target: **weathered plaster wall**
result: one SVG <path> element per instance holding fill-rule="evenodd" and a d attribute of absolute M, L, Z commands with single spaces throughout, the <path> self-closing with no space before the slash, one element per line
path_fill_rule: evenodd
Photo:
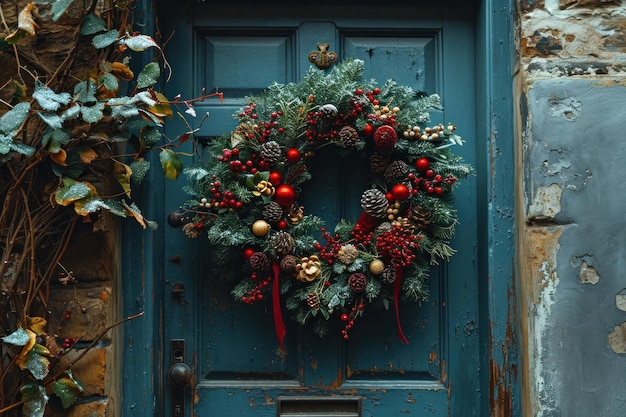
<path fill-rule="evenodd" d="M 626 4 L 621 1 L 579 0 L 548 0 L 537 2 L 519 1 L 519 46 L 521 69 L 518 96 L 518 136 L 519 202 L 518 244 L 523 326 L 528 333 L 525 339 L 525 415 L 540 417 L 624 416 L 626 407 L 626 319 L 624 270 L 626 266 L 625 205 L 626 183 L 620 179 L 626 163 L 626 109 L 626 32 Z"/>

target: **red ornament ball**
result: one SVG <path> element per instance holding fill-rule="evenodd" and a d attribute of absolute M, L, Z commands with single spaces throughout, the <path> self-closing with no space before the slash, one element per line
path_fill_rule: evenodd
<path fill-rule="evenodd" d="M 287 150 L 286 154 L 287 160 L 291 163 L 295 163 L 299 161 L 301 157 L 300 151 L 295 148 L 291 148 Z"/>
<path fill-rule="evenodd" d="M 427 158 L 423 157 L 416 160 L 415 165 L 418 171 L 420 172 L 424 172 L 428 170 L 430 166 L 430 162 Z"/>
<path fill-rule="evenodd" d="M 283 230 L 287 228 L 288 226 L 288 224 L 286 220 L 284 219 L 280 219 L 277 224 L 277 228 L 280 230 Z"/>
<path fill-rule="evenodd" d="M 276 201 L 280 206 L 290 207 L 295 202 L 296 198 L 296 193 L 292 186 L 286 184 L 282 184 L 276 188 L 275 195 Z"/>
<path fill-rule="evenodd" d="M 366 124 L 363 130 L 363 135 L 368 138 L 370 138 L 373 136 L 375 129 L 373 125 L 369 124 Z"/>
<path fill-rule="evenodd" d="M 276 171 L 272 171 L 269 175 L 269 181 L 270 181 L 272 185 L 276 186 L 280 185 L 282 181 L 282 177 L 281 173 Z"/>
<path fill-rule="evenodd" d="M 255 249 L 249 247 L 245 249 L 244 250 L 244 258 L 245 260 L 249 260 L 250 258 L 256 251 Z"/>
<path fill-rule="evenodd" d="M 392 149 L 397 141 L 398 138 L 397 133 L 394 128 L 388 125 L 381 125 L 374 133 L 374 140 L 377 148 L 387 150 Z"/>
<path fill-rule="evenodd" d="M 391 192 L 394 200 L 397 201 L 403 201 L 407 199 L 408 199 L 411 194 L 409 189 L 408 188 L 405 184 L 398 184 L 394 185 Z"/>

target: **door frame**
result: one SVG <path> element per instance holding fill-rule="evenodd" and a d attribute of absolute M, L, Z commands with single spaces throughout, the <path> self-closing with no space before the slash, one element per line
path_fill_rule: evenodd
<path fill-rule="evenodd" d="M 480 322 L 489 327 L 480 331 L 480 388 L 480 409 L 475 415 L 496 417 L 521 416 L 520 376 L 518 360 L 519 344 L 523 342 L 517 338 L 518 315 L 515 294 L 514 181 L 515 165 L 514 151 L 513 80 L 517 59 L 515 53 L 513 0 L 480 0 L 476 14 L 477 88 L 476 116 L 477 122 L 477 169 L 488 173 L 477 178 L 478 200 L 489 203 L 478 213 L 479 230 L 477 256 L 480 301 L 478 314 Z M 121 416 L 130 416 L 139 413 L 156 416 L 161 415 L 162 393 L 166 384 L 164 376 L 169 363 L 162 355 L 163 349 L 162 327 L 164 322 L 160 305 L 153 300 L 165 300 L 164 286 L 157 283 L 167 280 L 160 265 L 163 259 L 164 245 L 162 231 L 167 225 L 161 220 L 157 231 L 139 233 L 127 222 L 123 222 L 121 261 L 121 276 L 123 316 L 129 316 L 143 310 L 143 318 L 124 323 L 124 331 L 121 384 Z M 156 177 L 145 179 L 141 198 L 144 215 L 151 219 L 165 219 L 162 211 L 164 196 L 162 182 Z M 140 0 L 136 5 L 148 33 L 156 33 L 153 1 Z M 476 396 L 477 392 L 468 392 L 463 395 Z M 153 166 L 159 166 L 156 158 Z"/>

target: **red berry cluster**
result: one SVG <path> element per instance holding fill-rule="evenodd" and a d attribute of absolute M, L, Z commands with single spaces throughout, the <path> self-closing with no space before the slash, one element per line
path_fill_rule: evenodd
<path fill-rule="evenodd" d="M 212 178 L 213 180 L 210 184 L 210 192 L 212 197 L 210 203 L 211 207 L 227 208 L 240 209 L 243 207 L 243 203 L 235 199 L 235 197 L 231 191 L 221 189 L 221 182 L 217 180 L 217 176 L 213 174 Z"/>
<path fill-rule="evenodd" d="M 379 254 L 390 259 L 393 264 L 398 266 L 405 267 L 411 264 L 416 257 L 414 250 L 419 248 L 420 246 L 416 241 L 417 236 L 409 232 L 397 225 L 379 236 L 376 241 L 376 248 Z"/>
<path fill-rule="evenodd" d="M 315 243 L 315 248 L 318 252 L 318 255 L 320 259 L 331 265 L 334 263 L 335 259 L 337 259 L 339 251 L 343 245 L 339 238 L 338 234 L 333 237 L 326 230 L 326 228 L 322 228 L 322 237 L 328 242 L 323 246 L 318 242 Z"/>
<path fill-rule="evenodd" d="M 270 136 L 274 133 L 282 134 L 284 131 L 284 127 L 280 126 L 280 124 L 277 119 L 284 114 L 282 111 L 277 111 L 270 114 L 271 120 L 269 121 L 262 121 L 258 122 L 259 130 L 260 133 L 259 142 L 262 143 L 266 142 Z"/>
<path fill-rule="evenodd" d="M 242 112 L 237 115 L 241 118 L 245 118 L 247 117 L 252 119 L 256 119 L 259 117 L 258 116 L 255 112 L 257 106 L 256 103 L 251 102 L 246 106 L 244 107 Z"/>
<path fill-rule="evenodd" d="M 340 317 L 341 321 L 346 322 L 345 328 L 341 332 L 342 335 L 345 341 L 349 339 L 348 331 L 354 326 L 354 322 L 357 317 L 362 314 L 364 307 L 364 303 L 362 297 L 356 306 L 351 308 L 350 313 L 343 313 Z"/>
<path fill-rule="evenodd" d="M 248 291 L 247 296 L 241 297 L 241 301 L 247 304 L 251 304 L 256 301 L 260 301 L 264 299 L 264 295 L 263 295 L 262 291 L 269 286 L 272 280 L 272 275 L 265 277 L 265 279 L 258 281 L 254 288 Z M 257 276 L 256 273 L 252 273 L 251 277 L 253 280 L 257 280 Z"/>
<path fill-rule="evenodd" d="M 377 224 L 375 219 L 371 216 L 365 212 L 363 212 L 360 217 L 355 226 L 351 234 L 354 240 L 355 244 L 365 244 L 369 243 L 372 237 L 375 228 Z"/>
<path fill-rule="evenodd" d="M 458 179 L 449 173 L 445 178 L 441 175 L 435 173 L 432 169 L 428 169 L 421 175 L 417 176 L 411 172 L 408 176 L 408 179 L 413 183 L 413 192 L 416 193 L 419 189 L 426 191 L 427 193 L 440 195 L 451 187 Z"/>
<path fill-rule="evenodd" d="M 79 339 L 75 338 L 69 338 L 67 337 L 63 339 L 62 346 L 63 348 L 68 349 L 72 347 L 77 341 Z"/>

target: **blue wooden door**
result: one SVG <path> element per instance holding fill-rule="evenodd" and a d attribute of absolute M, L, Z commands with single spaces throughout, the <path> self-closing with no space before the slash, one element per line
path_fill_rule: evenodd
<path fill-rule="evenodd" d="M 274 416 L 278 415 L 367 416 L 477 416 L 481 399 L 479 391 L 478 286 L 475 257 L 478 229 L 477 208 L 480 204 L 475 179 L 467 178 L 456 192 L 460 223 L 453 244 L 459 250 L 450 263 L 433 269 L 430 281 L 430 300 L 420 305 L 402 305 L 403 329 L 410 343 L 404 345 L 397 336 L 392 310 L 365 316 L 354 329 L 348 342 L 332 332 L 323 339 L 288 322 L 284 355 L 277 346 L 270 305 L 247 305 L 234 301 L 227 288 L 208 273 L 200 241 L 187 239 L 179 229 L 168 228 L 162 232 L 165 243 L 164 285 L 172 287 L 162 302 L 164 364 L 178 358 L 189 365 L 193 374 L 192 384 L 183 391 L 184 407 L 172 410 L 172 384 L 166 381 L 163 386 L 164 415 L 229 416 Z M 432 114 L 432 122 L 455 121 L 468 143 L 457 151 L 470 163 L 476 163 L 473 10 L 467 1 L 461 6 L 406 6 L 392 3 L 361 1 L 352 6 L 320 2 L 289 7 L 276 2 L 236 3 L 191 2 L 185 6 L 168 6 L 161 12 L 164 34 L 175 33 L 164 50 L 174 71 L 167 92 L 189 98 L 216 87 L 224 93 L 224 102 L 210 101 L 195 104 L 197 114 L 211 113 L 197 135 L 209 138 L 232 130 L 236 123 L 232 116 L 244 102 L 245 95 L 257 93 L 273 82 L 286 83 L 299 80 L 311 65 L 307 57 L 321 43 L 328 43 L 341 59 L 351 57 L 365 61 L 366 78 L 374 78 L 381 83 L 390 78 L 428 94 L 438 93 L 445 109 Z M 361 210 L 358 203 L 363 187 L 359 182 L 358 167 L 336 161 L 330 153 L 312 166 L 314 182 L 306 193 L 325 196 L 305 202 L 311 212 L 322 213 L 329 225 L 341 218 L 355 220 Z M 166 186 L 164 213 L 175 211 L 187 197 L 181 190 L 184 178 Z M 168 127 L 171 137 L 186 128 L 173 122 Z"/>

